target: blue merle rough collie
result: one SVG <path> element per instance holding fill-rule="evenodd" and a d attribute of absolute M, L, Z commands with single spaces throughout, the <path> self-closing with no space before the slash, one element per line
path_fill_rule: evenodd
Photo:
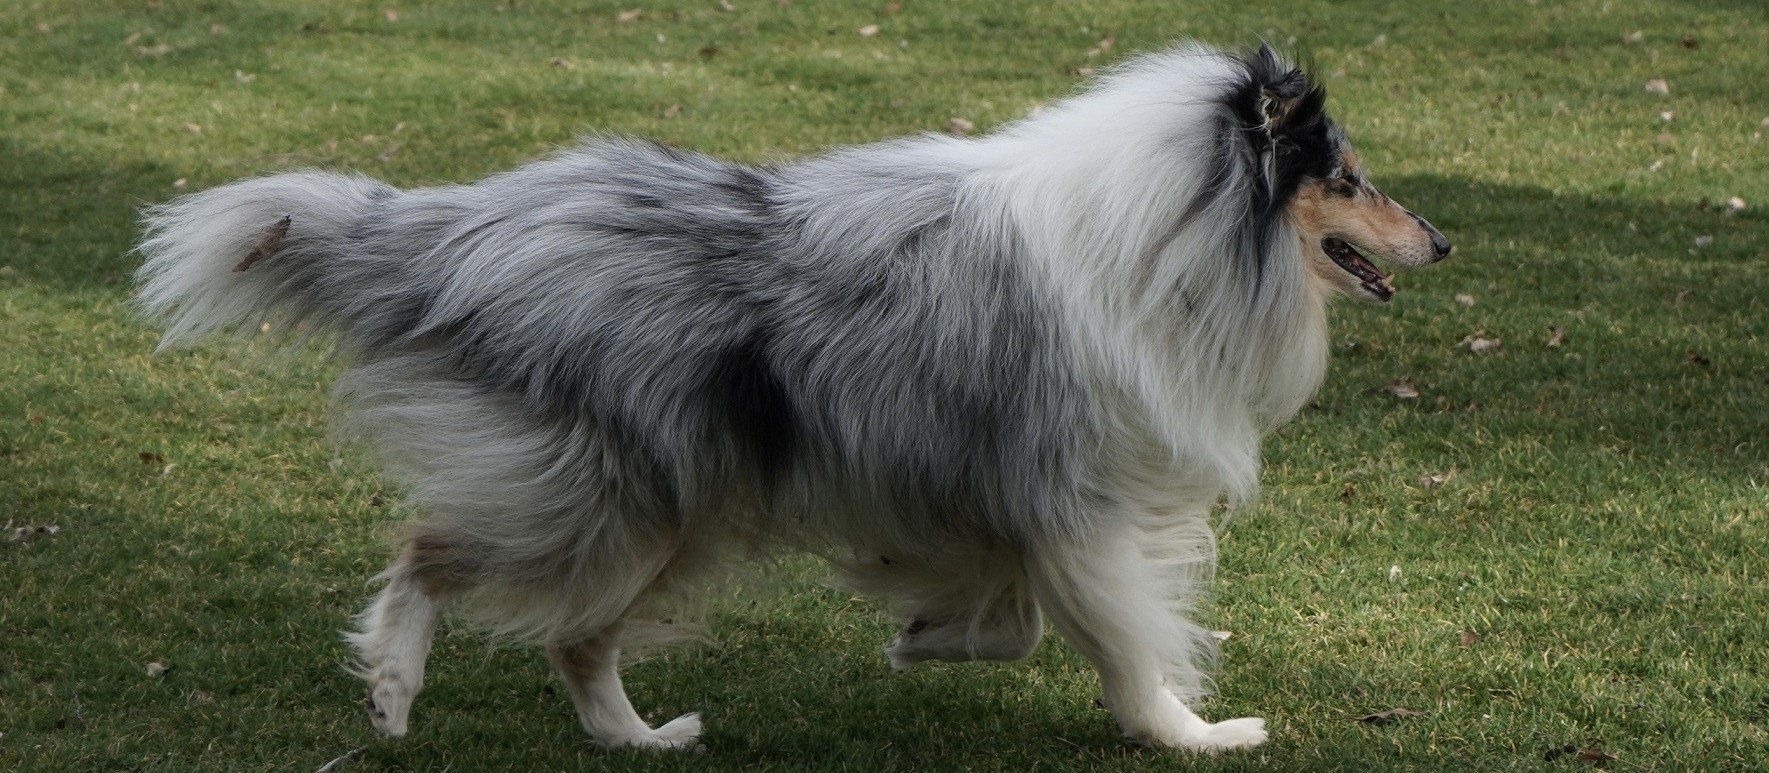
<path fill-rule="evenodd" d="M 404 734 L 439 612 L 453 606 L 491 627 L 543 643 L 589 733 L 602 744 L 678 748 L 697 744 L 696 714 L 649 727 L 629 704 L 616 669 L 624 622 L 659 615 L 659 601 L 695 593 L 713 568 L 773 546 L 810 550 L 829 560 L 852 585 L 891 602 L 906 624 L 884 651 L 898 669 L 926 660 L 1016 660 L 1033 651 L 1048 621 L 1097 667 L 1105 704 L 1135 742 L 1207 751 L 1255 745 L 1267 737 L 1261 718 L 1206 722 L 1192 711 L 1214 643 L 1189 617 L 1215 560 L 1210 515 L 1220 496 L 1242 501 L 1256 490 L 1261 438 L 1309 400 L 1327 365 L 1326 302 L 1338 293 L 1381 303 L 1395 291 L 1370 257 L 1409 267 L 1434 263 L 1451 250 L 1441 233 L 1373 188 L 1312 78 L 1267 48 L 1234 53 L 1188 44 L 1122 64 L 1083 92 L 985 138 L 926 136 L 841 149 L 780 166 L 745 166 L 637 140 L 603 139 L 471 185 L 400 190 L 363 177 L 305 170 L 236 182 L 146 210 L 139 305 L 166 321 L 168 344 L 274 317 L 334 330 L 352 366 L 340 387 L 350 427 L 377 449 L 420 513 L 354 635 L 375 726 L 393 737 Z"/>

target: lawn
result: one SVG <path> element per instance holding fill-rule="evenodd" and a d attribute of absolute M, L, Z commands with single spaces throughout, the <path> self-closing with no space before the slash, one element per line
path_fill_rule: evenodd
<path fill-rule="evenodd" d="M 1769 99 L 1769 21 L 1759 0 L 1303 1 L 1266 9 L 1229 1 L 1049 3 L 763 0 L 669 4 L 496 0 L 356 4 L 339 0 L 12 0 L 0 11 L 0 353 L 0 770 L 312 770 L 349 753 L 338 769 L 832 769 L 1759 770 L 1769 766 Z M 405 186 L 470 181 L 599 132 L 637 134 L 742 160 L 766 161 L 968 121 L 984 133 L 1068 92 L 1091 71 L 1186 35 L 1226 45 L 1266 39 L 1309 57 L 1378 185 L 1444 230 L 1459 251 L 1439 268 L 1401 277 L 1393 304 L 1335 308 L 1333 371 L 1314 404 L 1269 441 L 1262 500 L 1228 520 L 1209 625 L 1230 632 L 1207 717 L 1267 716 L 1269 745 L 1215 758 L 1127 747 L 1099 708 L 1091 668 L 1055 637 L 1020 665 L 934 666 L 894 675 L 879 651 L 893 624 L 869 602 L 822 586 L 817 565 L 787 560 L 768 585 L 722 602 L 711 616 L 713 645 L 657 653 L 626 671 L 635 704 L 654 720 L 697 709 L 707 722 L 704 753 L 676 758 L 604 751 L 586 742 L 540 653 L 444 626 L 409 738 L 381 741 L 369 729 L 339 632 L 367 601 L 401 513 L 364 453 L 327 440 L 327 394 L 338 365 L 240 340 L 154 355 L 157 333 L 128 307 L 136 208 L 243 176 L 306 165 L 361 172 Z"/>

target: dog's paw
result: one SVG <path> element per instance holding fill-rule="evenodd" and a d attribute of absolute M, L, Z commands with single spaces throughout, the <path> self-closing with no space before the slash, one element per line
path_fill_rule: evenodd
<path fill-rule="evenodd" d="M 886 644 L 884 651 L 893 669 L 899 671 L 906 670 L 922 662 L 933 658 L 933 655 L 918 645 L 917 639 L 928 627 L 928 622 L 921 620 L 916 620 L 905 627 Z"/>
<path fill-rule="evenodd" d="M 702 724 L 698 713 L 689 713 L 653 729 L 622 738 L 602 740 L 603 744 L 611 747 L 624 746 L 649 750 L 672 751 L 699 751 L 705 748 L 697 741 L 702 731 Z"/>
<path fill-rule="evenodd" d="M 389 738 L 402 738 L 407 732 L 409 711 L 416 692 L 396 679 L 378 680 L 363 701 L 373 727 L 376 731 Z"/>
<path fill-rule="evenodd" d="M 1190 728 L 1178 741 L 1177 746 L 1200 752 L 1216 752 L 1254 747 L 1262 744 L 1268 739 L 1264 719 L 1255 717 L 1244 717 Z"/>

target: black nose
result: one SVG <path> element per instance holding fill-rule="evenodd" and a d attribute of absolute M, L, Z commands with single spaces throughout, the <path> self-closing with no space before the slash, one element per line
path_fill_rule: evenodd
<path fill-rule="evenodd" d="M 1440 260 L 1448 256 L 1453 248 L 1445 236 L 1422 217 L 1412 213 L 1407 213 L 1426 231 L 1430 238 L 1436 255 L 1436 259 Z"/>

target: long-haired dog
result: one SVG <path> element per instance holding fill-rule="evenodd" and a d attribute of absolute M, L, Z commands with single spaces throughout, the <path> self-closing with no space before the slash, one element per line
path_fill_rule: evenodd
<path fill-rule="evenodd" d="M 1263 719 L 1205 722 L 1190 710 L 1215 645 L 1189 616 L 1215 560 L 1210 514 L 1221 496 L 1243 501 L 1255 491 L 1261 438 L 1310 399 L 1327 363 L 1325 304 L 1335 293 L 1386 302 L 1395 291 L 1369 257 L 1411 267 L 1436 262 L 1451 250 L 1441 233 L 1372 187 L 1313 80 L 1267 48 L 1235 53 L 1188 45 L 1128 62 L 1084 92 L 980 140 L 927 136 L 831 151 L 813 159 L 757 168 L 638 141 L 601 140 L 471 185 L 401 190 L 361 177 L 305 170 L 236 182 L 147 210 L 139 305 L 167 321 L 167 343 L 274 316 L 334 331 L 353 366 L 339 388 L 355 430 L 378 449 L 421 513 L 354 635 L 376 728 L 403 735 L 440 610 L 456 605 L 496 630 L 543 642 L 589 734 L 602 744 L 673 748 L 697 743 L 695 714 L 650 728 L 629 704 L 616 669 L 623 622 L 655 611 L 658 598 L 695 590 L 711 568 L 759 547 L 784 545 L 821 554 L 854 586 L 892 602 L 906 621 L 885 652 L 898 669 L 926 660 L 1016 660 L 1033 651 L 1048 621 L 1097 668 L 1105 702 L 1131 740 L 1209 751 L 1262 743 Z"/>

